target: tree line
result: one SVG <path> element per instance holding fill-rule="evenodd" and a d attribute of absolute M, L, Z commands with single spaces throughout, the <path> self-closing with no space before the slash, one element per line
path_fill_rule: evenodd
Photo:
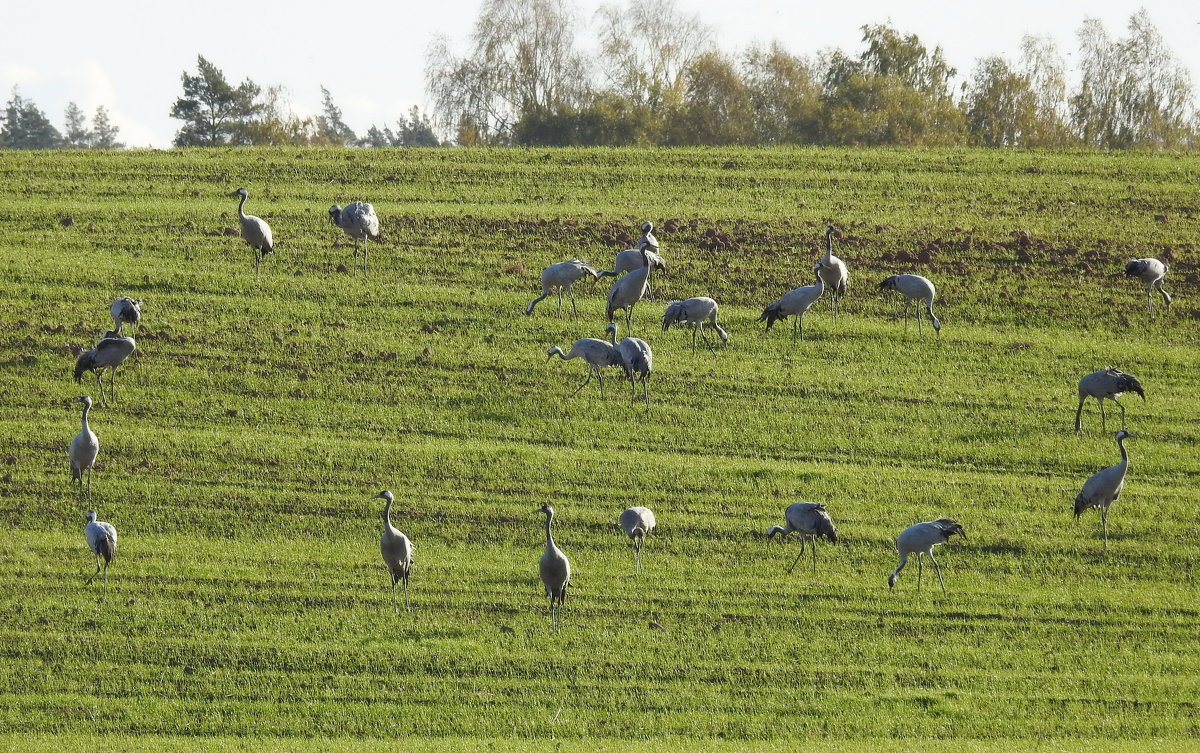
<path fill-rule="evenodd" d="M 257 145 L 411 146 L 598 145 L 734 145 L 779 144 L 1026 147 L 1161 148 L 1192 149 L 1200 142 L 1200 127 L 1189 72 L 1172 54 L 1144 8 L 1130 17 L 1125 37 L 1113 38 L 1098 19 L 1086 18 L 1078 31 L 1077 85 L 1069 89 L 1066 63 L 1052 38 L 1025 36 L 1016 59 L 994 56 L 978 59 L 970 76 L 959 85 L 941 50 L 885 24 L 864 25 L 860 51 L 826 50 L 813 57 L 796 55 L 777 42 L 733 54 L 718 49 L 714 30 L 697 15 L 681 12 L 673 0 L 630 0 L 626 6 L 606 5 L 597 10 L 598 50 L 584 50 L 578 41 L 583 22 L 568 0 L 485 0 L 471 31 L 469 53 L 456 57 L 443 36 L 435 40 L 427 54 L 426 85 L 433 106 L 428 114 L 415 106 L 393 126 L 372 126 L 361 136 L 347 125 L 329 90 L 322 86 L 322 114 L 304 118 L 294 113 L 283 86 L 262 87 L 248 79 L 234 86 L 214 64 L 199 55 L 196 73 L 182 72 L 182 93 L 169 112 L 183 124 L 173 140 L 176 146 Z M 14 90 L 0 121 L 0 148 L 121 148 L 105 108 L 97 108 L 90 124 L 74 102 L 67 107 L 63 132 L 56 129 L 37 106 Z"/>

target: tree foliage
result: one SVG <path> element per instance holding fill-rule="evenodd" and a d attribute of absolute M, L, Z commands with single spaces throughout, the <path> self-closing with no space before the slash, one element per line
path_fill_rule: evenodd
<path fill-rule="evenodd" d="M 352 146 L 358 144 L 358 138 L 352 129 L 343 121 L 341 109 L 336 106 L 328 89 L 321 85 L 320 90 L 322 94 L 322 114 L 315 119 L 320 142 L 327 145 Z"/>
<path fill-rule="evenodd" d="M 256 101 L 262 90 L 248 78 L 236 87 L 229 84 L 221 71 L 202 56 L 198 56 L 198 73 L 194 76 L 185 71 L 182 75 L 183 96 L 177 99 L 171 109 L 170 116 L 185 122 L 174 139 L 175 146 L 211 146 L 252 143 L 253 123 L 263 106 Z"/>
<path fill-rule="evenodd" d="M 62 136 L 33 101 L 22 97 L 15 86 L 12 92 L 12 98 L 6 103 L 0 129 L 0 144 L 9 149 L 41 149 L 54 148 L 62 145 Z"/>

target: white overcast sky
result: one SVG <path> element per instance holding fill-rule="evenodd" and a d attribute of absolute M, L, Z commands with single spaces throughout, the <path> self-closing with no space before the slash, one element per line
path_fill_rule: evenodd
<path fill-rule="evenodd" d="M 448 35 L 457 54 L 463 52 L 481 0 L 457 0 L 323 3 L 258 0 L 225 3 L 62 0 L 49 6 L 29 1 L 8 3 L 0 15 L 0 97 L 7 102 L 14 84 L 61 128 L 65 104 L 74 100 L 90 115 L 99 104 L 108 107 L 127 145 L 168 147 L 179 124 L 167 114 L 181 92 L 180 73 L 194 70 L 198 53 L 218 66 L 233 84 L 249 77 L 261 86 L 284 84 L 298 113 L 319 112 L 321 84 L 329 88 L 347 123 L 361 134 L 372 124 L 391 124 L 414 104 L 425 107 L 424 64 L 428 44 L 438 32 Z M 969 76 L 976 58 L 997 54 L 1016 58 L 1021 37 L 1027 33 L 1052 36 L 1072 67 L 1077 31 L 1084 16 L 1101 18 L 1112 37 L 1123 36 L 1128 16 L 1145 6 L 1177 58 L 1189 69 L 1194 84 L 1200 85 L 1200 2 L 1179 0 L 1122 1 L 1118 0 L 1021 0 L 960 2 L 948 0 L 820 2 L 676 0 L 681 9 L 695 13 L 716 30 L 719 46 L 728 53 L 777 39 L 792 53 L 810 55 L 830 47 L 859 52 L 862 24 L 889 22 L 903 33 L 916 33 L 927 47 L 940 46 L 961 77 Z M 576 0 L 575 6 L 589 23 L 601 0 Z M 592 27 L 588 25 L 580 42 L 592 45 Z"/>

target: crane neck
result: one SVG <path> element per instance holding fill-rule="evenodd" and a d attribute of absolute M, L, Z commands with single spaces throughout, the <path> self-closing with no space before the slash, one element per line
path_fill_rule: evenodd
<path fill-rule="evenodd" d="M 89 404 L 85 403 L 83 408 L 82 415 L 82 430 L 86 433 L 91 432 L 88 424 L 88 413 L 91 407 Z"/>
<path fill-rule="evenodd" d="M 390 520 L 390 511 L 394 500 L 388 499 L 386 501 L 384 509 L 381 515 L 384 525 L 385 530 L 392 527 Z"/>
<path fill-rule="evenodd" d="M 1121 464 L 1127 466 L 1129 461 L 1129 457 L 1126 449 L 1124 445 L 1125 437 L 1121 437 L 1117 442 L 1119 449 L 1121 453 Z"/>
<path fill-rule="evenodd" d="M 238 214 L 240 219 L 245 219 L 247 215 L 244 212 L 243 208 L 246 201 L 248 197 L 247 195 L 241 195 L 239 204 L 238 209 Z"/>
<path fill-rule="evenodd" d="M 833 234 L 826 232 L 826 259 L 829 259 L 832 255 L 832 240 Z"/>
<path fill-rule="evenodd" d="M 555 547 L 551 529 L 553 517 L 553 513 L 548 513 L 546 521 L 546 545 L 547 549 L 551 549 Z"/>

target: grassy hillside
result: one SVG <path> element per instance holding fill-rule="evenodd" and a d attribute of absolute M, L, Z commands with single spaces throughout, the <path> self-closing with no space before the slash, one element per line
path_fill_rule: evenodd
<path fill-rule="evenodd" d="M 277 150 L 0 154 L 0 572 L 0 739 L 56 746 L 235 749 L 243 741 L 290 750 L 297 735 L 366 750 L 374 737 L 469 750 L 489 739 L 557 738 L 571 750 L 627 750 L 651 740 L 684 751 L 714 737 L 773 750 L 814 738 L 833 751 L 891 738 L 878 749 L 972 750 L 1089 740 L 1186 749 L 1200 732 L 1197 562 L 1200 323 L 1195 156 L 1140 154 L 698 149 L 694 150 Z M 546 348 L 603 333 L 605 282 L 576 286 L 581 318 L 557 317 L 553 298 L 524 318 L 542 266 L 577 255 L 604 266 L 652 219 L 669 266 L 633 319 L 656 353 L 649 411 L 611 373 L 603 399 L 594 384 L 571 400 L 585 366 L 545 358 Z M 92 345 L 118 295 L 144 299 L 138 359 L 118 376 L 118 402 L 91 413 L 102 446 L 90 503 L 69 485 L 65 447 L 80 425 L 74 397 L 97 389 L 71 382 L 71 345 Z M 1127 397 L 1131 466 L 1104 552 L 1097 513 L 1072 521 L 1072 503 L 1085 477 L 1119 458 L 1091 402 L 1080 437 L 1071 431 L 1078 376 L 1111 363 L 1140 377 L 1149 400 Z M 826 221 L 844 230 L 836 252 L 851 266 L 850 293 L 836 323 L 821 300 L 806 318 L 807 341 L 790 343 L 788 324 L 764 334 L 757 314 L 783 291 L 807 282 Z M 971 537 L 938 550 L 949 595 L 929 576 L 918 594 L 914 566 L 889 593 L 895 535 L 907 524 L 954 516 Z M 417 544 L 412 615 L 394 616 L 378 546 L 380 488 L 397 493 L 393 519 Z M 786 575 L 798 545 L 766 541 L 762 534 L 793 500 L 825 502 L 842 539 Z M 543 503 L 557 508 L 556 535 L 576 574 L 562 630 L 551 632 L 537 575 Z M 731 347 L 692 355 L 688 332 L 658 328 L 664 302 L 700 294 L 718 299 Z M 906 330 L 878 280 L 908 270 L 937 282 L 942 336 Z M 351 247 L 325 210 L 357 198 L 374 202 L 387 238 L 372 248 L 370 281 L 350 271 Z M 121 532 L 106 603 L 82 583 L 94 566 L 81 531 L 89 505 Z M 237 224 L 231 191 L 243 185 L 251 192 L 246 209 L 272 224 L 278 247 L 256 281 L 248 247 L 222 231 Z M 1144 287 L 1121 274 L 1125 260 L 1150 254 L 1169 260 L 1173 311 L 1149 322 Z M 635 502 L 658 513 L 639 579 L 615 517 Z"/>

